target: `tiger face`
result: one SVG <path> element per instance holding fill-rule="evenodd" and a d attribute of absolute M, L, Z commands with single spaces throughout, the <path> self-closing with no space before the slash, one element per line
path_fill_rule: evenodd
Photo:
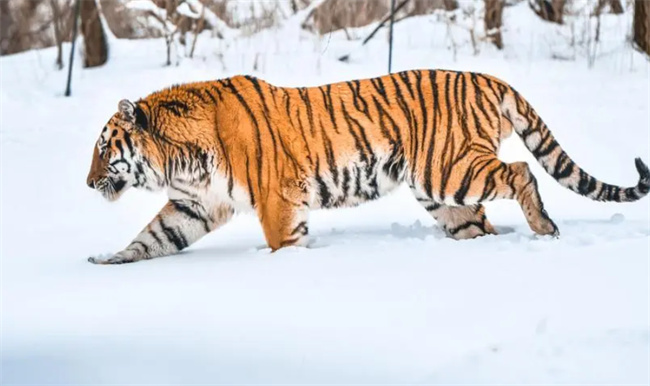
<path fill-rule="evenodd" d="M 157 174 L 152 168 L 152 163 L 144 158 L 141 148 L 146 142 L 146 117 L 140 108 L 128 100 L 121 100 L 118 106 L 118 112 L 114 114 L 103 129 L 95 146 L 90 170 L 86 181 L 89 188 L 98 190 L 108 201 L 116 201 L 129 187 L 141 187 L 151 190 L 155 190 L 160 185 L 155 183 Z"/>

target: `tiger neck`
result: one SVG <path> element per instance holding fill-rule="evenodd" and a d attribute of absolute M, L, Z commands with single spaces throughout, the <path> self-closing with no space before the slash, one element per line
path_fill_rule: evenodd
<path fill-rule="evenodd" d="M 185 144 L 181 145 L 168 143 L 169 144 L 162 144 L 161 153 L 163 160 L 163 174 L 166 188 L 177 188 L 185 190 L 209 186 L 210 177 L 214 169 L 215 154 L 214 153 L 189 144 Z"/>

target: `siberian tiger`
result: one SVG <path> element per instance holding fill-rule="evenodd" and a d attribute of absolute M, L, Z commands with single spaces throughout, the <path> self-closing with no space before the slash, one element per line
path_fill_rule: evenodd
<path fill-rule="evenodd" d="M 296 88 L 277 87 L 252 76 L 238 76 L 220 80 L 179 85 L 154 93 L 134 103 L 127 100 L 119 101 L 118 110 L 103 128 L 95 147 L 87 185 L 101 192 L 107 200 L 116 200 L 130 187 L 158 190 L 166 189 L 170 200 L 127 248 L 108 258 L 88 258 L 93 264 L 119 264 L 174 254 L 230 220 L 235 210 L 256 212 L 271 250 L 307 244 L 309 209 L 353 206 L 383 196 L 405 182 L 424 209 L 430 213 L 451 238 L 462 239 L 497 233 L 485 216 L 484 202 L 500 199 L 516 199 L 521 206 L 529 226 L 536 234 L 559 236 L 558 228 L 545 212 L 535 178 L 525 162 L 505 163 L 496 158 L 501 141 L 515 131 L 546 171 L 563 186 L 595 201 L 634 202 L 649 193 L 650 170 L 638 157 L 635 164 L 641 179 L 636 186 L 625 188 L 601 182 L 583 170 L 563 150 L 530 104 L 507 83 L 484 74 L 438 70 L 412 70 L 370 79 L 348 81 L 316 87 Z"/>

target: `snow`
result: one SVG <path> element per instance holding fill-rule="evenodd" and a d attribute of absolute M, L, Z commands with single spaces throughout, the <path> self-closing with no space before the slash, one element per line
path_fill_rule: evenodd
<path fill-rule="evenodd" d="M 127 8 L 156 13 L 162 10 L 151 0 L 131 0 L 126 3 Z"/>
<path fill-rule="evenodd" d="M 176 12 L 189 18 L 194 19 L 198 19 L 201 17 L 199 13 L 192 10 L 190 6 L 187 2 L 184 2 L 177 7 Z M 203 8 L 201 6 L 199 9 Z"/>
<path fill-rule="evenodd" d="M 318 39 L 291 26 L 224 43 L 220 40 L 199 40 L 194 60 L 184 59 L 175 67 L 164 67 L 164 40 L 112 41 L 110 64 L 94 70 L 74 69 L 72 98 L 62 97 L 66 73 L 53 70 L 54 48 L 0 58 L 1 347 L 2 384 L 105 384 L 109 383 L 222 384 L 292 383 L 501 384 L 645 384 L 649 382 L 650 199 L 631 204 L 595 203 L 562 188 L 542 170 L 516 136 L 504 143 L 501 156 L 505 161 L 529 161 L 548 211 L 561 230 L 560 239 L 533 236 L 516 202 L 487 203 L 488 216 L 501 235 L 460 242 L 448 239 L 405 189 L 358 208 L 313 212 L 310 218 L 311 247 L 268 252 L 257 218 L 243 214 L 179 255 L 122 266 L 96 266 L 86 262 L 86 257 L 123 249 L 165 202 L 165 196 L 132 190 L 116 203 L 108 203 L 84 185 L 95 139 L 122 97 L 134 99 L 174 83 L 252 73 L 279 85 L 312 85 L 385 73 L 387 48 L 381 36 L 362 48 L 339 32 Z M 616 39 L 603 39 L 602 47 L 612 53 L 598 57 L 590 70 L 584 53 L 577 49 L 575 61 L 552 61 L 553 49 L 535 39 L 557 27 L 535 20 L 525 4 L 506 9 L 504 17 L 511 22 L 504 34 L 504 53 L 482 43 L 478 57 L 465 42 L 465 29 L 457 29 L 458 52 L 454 54 L 445 33 L 447 27 L 432 17 L 413 18 L 395 25 L 394 69 L 443 68 L 487 72 L 509 82 L 534 105 L 573 160 L 604 181 L 631 186 L 638 178 L 632 162 L 637 155 L 650 162 L 649 62 Z M 601 27 L 615 34 L 627 19 L 613 17 Z M 350 64 L 335 60 L 353 48 Z"/>

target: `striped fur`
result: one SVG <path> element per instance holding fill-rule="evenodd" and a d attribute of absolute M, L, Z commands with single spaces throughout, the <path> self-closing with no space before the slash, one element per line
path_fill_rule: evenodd
<path fill-rule="evenodd" d="M 136 102 L 120 101 L 118 112 L 109 120 L 95 147 L 88 185 L 101 191 L 107 199 L 114 200 L 131 186 L 154 190 L 167 189 L 170 201 L 125 250 L 108 259 L 90 259 L 97 263 L 121 263 L 173 254 L 228 221 L 236 210 L 257 213 L 272 251 L 288 245 L 307 245 L 308 213 L 310 209 L 352 206 L 381 197 L 406 182 L 417 199 L 452 238 L 461 239 L 496 233 L 486 217 L 482 203 L 497 199 L 515 199 L 520 203 L 531 229 L 540 234 L 558 235 L 557 228 L 545 211 L 535 180 L 526 163 L 503 163 L 497 157 L 501 140 L 516 132 L 547 172 L 566 188 L 597 201 L 635 201 L 649 193 L 650 171 L 640 159 L 635 160 L 640 179 L 635 187 L 623 188 L 598 181 L 571 160 L 527 101 L 510 86 L 493 77 L 476 73 L 435 70 L 412 70 L 372 79 L 350 81 L 309 88 L 281 88 L 247 75 L 214 81 L 179 85 L 152 94 Z"/>

